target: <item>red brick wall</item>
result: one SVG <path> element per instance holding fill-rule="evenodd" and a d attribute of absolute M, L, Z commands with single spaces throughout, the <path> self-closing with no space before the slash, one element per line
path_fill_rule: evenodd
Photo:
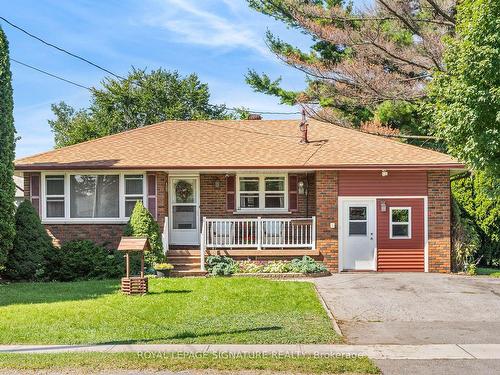
<path fill-rule="evenodd" d="M 163 232 L 163 228 L 165 217 L 168 216 L 168 195 L 167 188 L 168 174 L 164 172 L 156 172 L 156 184 L 157 188 L 156 192 L 157 196 L 157 213 L 158 223 L 160 227 L 160 231 Z"/>
<path fill-rule="evenodd" d="M 450 178 L 449 171 L 428 171 L 428 224 L 429 228 L 428 243 L 429 265 L 429 272 L 438 272 L 445 273 L 450 272 L 451 266 L 451 236 L 450 231 L 451 227 L 450 188 Z"/>
<path fill-rule="evenodd" d="M 120 240 L 123 235 L 125 224 L 45 224 L 45 227 L 49 235 L 53 238 L 53 242 L 56 246 L 60 246 L 65 242 L 73 240 L 90 240 L 97 244 L 116 249 Z"/>
<path fill-rule="evenodd" d="M 201 217 L 214 218 L 220 218 L 235 217 L 234 213 L 226 210 L 226 181 L 225 174 L 200 174 L 200 209 Z M 314 174 L 310 173 L 308 177 L 309 181 L 308 198 L 306 205 L 306 194 L 298 194 L 298 211 L 291 214 L 286 214 L 285 217 L 310 217 L 315 215 L 315 192 L 316 194 Z M 257 216 L 268 217 L 273 215 L 268 215 L 261 214 L 257 215 L 237 215 L 237 217 L 255 217 Z M 306 174 L 298 174 L 298 181 L 306 181 Z M 217 180 L 220 187 L 215 187 Z M 279 217 L 284 215 L 274 215 Z"/>
<path fill-rule="evenodd" d="M 316 187 L 317 191 L 316 198 L 316 216 L 317 224 L 316 228 L 317 240 L 317 248 L 323 257 L 323 261 L 331 272 L 338 272 L 338 190 L 338 176 L 336 171 L 316 171 Z M 335 229 L 332 229 L 329 224 L 333 222 L 337 224 Z"/>

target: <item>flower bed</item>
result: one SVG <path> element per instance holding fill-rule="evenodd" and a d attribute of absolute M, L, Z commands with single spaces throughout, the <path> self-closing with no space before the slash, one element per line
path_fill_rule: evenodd
<path fill-rule="evenodd" d="M 308 256 L 293 259 L 289 261 L 280 260 L 276 261 L 256 261 L 250 260 L 240 261 L 236 261 L 229 257 L 223 256 L 208 256 L 206 263 L 206 268 L 210 275 L 215 276 L 227 276 L 236 274 L 240 276 L 249 275 L 253 276 L 268 275 L 274 275 L 269 277 L 275 277 L 283 275 L 290 275 L 290 277 L 304 276 L 305 275 L 309 276 L 321 274 L 322 275 L 328 274 L 327 268 L 320 262 L 318 262 Z"/>

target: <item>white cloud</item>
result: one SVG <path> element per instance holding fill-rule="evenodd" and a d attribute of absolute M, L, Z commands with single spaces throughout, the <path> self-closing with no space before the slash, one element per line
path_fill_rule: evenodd
<path fill-rule="evenodd" d="M 251 49 L 266 57 L 271 56 L 264 42 L 261 30 L 257 30 L 245 21 L 244 13 L 250 10 L 236 5 L 232 5 L 227 1 L 217 2 L 218 14 L 209 10 L 217 5 L 210 1 L 202 3 L 190 0 L 164 0 L 158 2 L 159 9 L 155 7 L 145 18 L 144 22 L 150 26 L 161 27 L 175 34 L 180 42 L 219 48 L 228 50 L 238 48 Z M 220 6 L 225 8 L 227 15 L 221 15 Z"/>

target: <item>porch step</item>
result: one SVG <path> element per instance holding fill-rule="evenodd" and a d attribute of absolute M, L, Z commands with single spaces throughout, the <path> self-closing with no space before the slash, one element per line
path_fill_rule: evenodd
<path fill-rule="evenodd" d="M 175 270 L 175 269 L 170 272 L 171 277 L 185 277 L 200 276 L 204 276 L 208 273 L 205 271 L 203 271 L 198 268 L 198 269 L 179 270 Z"/>
<path fill-rule="evenodd" d="M 200 250 L 198 249 L 172 249 L 167 251 L 167 257 L 186 256 L 195 256 L 199 257 L 200 255 Z"/>
<path fill-rule="evenodd" d="M 172 263 L 171 261 L 171 263 L 174 267 L 174 271 L 178 271 L 177 270 L 181 271 L 188 270 L 199 270 L 201 267 L 201 263 L 197 262 L 198 263 Z"/>

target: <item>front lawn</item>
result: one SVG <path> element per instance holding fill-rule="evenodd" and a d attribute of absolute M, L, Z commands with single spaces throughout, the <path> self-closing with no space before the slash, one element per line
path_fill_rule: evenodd
<path fill-rule="evenodd" d="M 181 279 L 150 279 L 150 294 L 143 296 L 125 296 L 119 292 L 119 281 L 115 280 L 56 283 L 34 283 L 0 284 L 0 344 L 36 344 L 147 343 L 332 343 L 341 341 L 334 331 L 330 321 L 318 299 L 312 284 L 305 282 L 278 281 L 242 278 L 185 278 Z"/>
<path fill-rule="evenodd" d="M 500 269 L 498 268 L 484 268 L 478 267 L 477 270 L 477 275 L 486 275 L 492 277 L 500 278 Z"/>
<path fill-rule="evenodd" d="M 381 371 L 366 357 L 343 358 L 312 356 L 293 357 L 265 356 L 253 357 L 249 356 L 231 357 L 226 355 L 212 354 L 199 355 L 158 353 L 146 356 L 140 353 L 66 353 L 64 354 L 0 354 L 0 369 L 7 370 L 32 371 L 69 371 L 73 373 L 77 368 L 78 372 L 86 370 L 94 372 L 98 371 L 115 370 L 155 371 L 166 370 L 174 371 L 197 370 L 205 370 L 209 369 L 229 373 L 244 371 L 254 374 L 261 370 L 266 374 L 274 373 L 335 374 L 347 373 L 352 374 L 377 374 Z"/>

